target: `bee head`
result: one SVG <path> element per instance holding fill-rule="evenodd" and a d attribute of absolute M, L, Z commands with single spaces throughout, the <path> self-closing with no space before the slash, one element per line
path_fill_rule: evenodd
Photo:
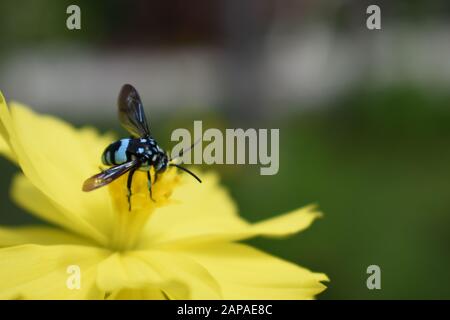
<path fill-rule="evenodd" d="M 154 165 L 157 172 L 162 172 L 166 170 L 168 166 L 169 160 L 169 159 L 166 153 L 160 153 Z"/>

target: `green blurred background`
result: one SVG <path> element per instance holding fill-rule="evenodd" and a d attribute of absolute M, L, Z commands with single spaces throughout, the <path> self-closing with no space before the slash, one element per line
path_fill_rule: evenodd
<path fill-rule="evenodd" d="M 255 239 L 252 244 L 316 271 L 325 272 L 331 279 L 328 290 L 319 296 L 324 299 L 448 299 L 450 278 L 450 144 L 450 81 L 449 4 L 444 1 L 379 1 L 375 3 L 364 1 L 298 1 L 264 0 L 243 2 L 235 1 L 105 1 L 33 1 L 3 1 L 0 5 L 0 88 L 7 98 L 22 101 L 42 112 L 55 114 L 80 126 L 87 124 L 124 134 L 115 117 L 115 100 L 121 83 L 130 82 L 141 92 L 154 134 L 164 147 L 170 148 L 170 131 L 180 127 L 191 129 L 194 120 L 203 120 L 205 127 L 280 128 L 280 170 L 276 176 L 259 176 L 259 166 L 215 166 L 239 206 L 242 215 L 251 221 L 256 221 L 312 203 L 318 204 L 325 216 L 304 232 L 285 240 Z M 15 206 L 8 197 L 10 182 L 16 169 L 1 158 L 0 203 L 0 223 L 12 225 L 38 222 Z M 79 4 L 82 14 L 82 30 L 70 32 L 65 26 L 68 4 Z M 366 9 L 369 4 L 379 4 L 382 14 L 382 30 L 370 31 L 366 28 Z M 366 268 L 373 264 L 380 265 L 382 273 L 382 290 L 368 290 Z"/>

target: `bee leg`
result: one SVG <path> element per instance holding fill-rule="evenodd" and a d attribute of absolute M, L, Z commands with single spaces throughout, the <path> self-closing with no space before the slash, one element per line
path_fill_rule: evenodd
<path fill-rule="evenodd" d="M 127 185 L 127 198 L 129 206 L 129 211 L 131 211 L 131 198 L 132 192 L 131 188 L 132 184 L 133 175 L 136 170 L 137 169 L 131 169 L 129 175 L 128 174 Z"/>
<path fill-rule="evenodd" d="M 150 171 L 147 171 L 148 184 L 148 188 L 151 200 L 154 202 L 155 202 L 152 196 L 152 183 Z M 156 180 L 155 181 L 156 183 Z"/>

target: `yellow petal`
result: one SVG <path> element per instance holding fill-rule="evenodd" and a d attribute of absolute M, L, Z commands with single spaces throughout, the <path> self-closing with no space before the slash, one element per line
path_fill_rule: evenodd
<path fill-rule="evenodd" d="M 188 183 L 176 189 L 173 197 L 174 201 L 173 205 L 158 209 L 149 221 L 146 229 L 142 237 L 141 247 L 146 248 L 173 246 L 185 246 L 197 243 L 217 241 L 235 241 L 242 240 L 257 236 L 280 237 L 299 232 L 307 228 L 321 213 L 317 211 L 314 206 L 307 206 L 282 215 L 253 224 L 249 223 L 238 216 L 233 202 L 223 188 L 218 185 L 216 176 L 212 174 L 207 174 L 201 187 L 192 183 Z"/>
<path fill-rule="evenodd" d="M 111 297 L 116 297 L 122 299 L 131 297 L 135 294 L 144 294 L 149 296 L 155 296 L 161 298 L 169 297 L 172 299 L 216 299 L 220 297 L 220 290 L 216 282 L 206 270 L 191 259 L 174 254 L 154 251 L 134 251 L 136 252 L 118 253 L 111 256 L 100 264 L 98 268 L 98 287 L 107 292 L 112 292 Z"/>
<path fill-rule="evenodd" d="M 10 160 L 14 162 L 16 162 L 16 157 L 9 145 L 9 136 L 7 126 L 2 122 L 4 121 L 0 121 L 0 154 L 4 156 Z M 4 118 L 8 118 L 9 120 L 9 115 L 7 112 L 7 106 L 6 101 L 4 97 L 0 91 L 0 115 L 5 112 Z"/>
<path fill-rule="evenodd" d="M 115 253 L 98 265 L 98 280 L 97 278 L 98 287 L 107 292 L 113 293 L 112 292 L 123 289 L 140 289 L 144 287 L 158 284 L 163 282 L 163 280 L 159 274 L 147 266 L 143 261 L 131 256 L 127 253 Z"/>
<path fill-rule="evenodd" d="M 92 247 L 68 245 L 50 246 L 24 245 L 0 249 L 0 299 L 68 299 L 103 298 L 104 292 L 99 291 L 95 285 L 96 269 L 97 264 L 109 255 L 107 251 Z M 80 288 L 78 289 L 68 286 L 68 282 L 73 274 L 68 273 L 69 266 L 78 266 L 80 271 Z"/>
<path fill-rule="evenodd" d="M 15 156 L 9 147 L 9 146 L 3 138 L 3 137 L 0 136 L 0 155 L 2 155 L 6 157 L 9 160 L 13 162 L 16 162 Z"/>
<path fill-rule="evenodd" d="M 96 241 L 103 244 L 107 243 L 107 238 L 95 228 L 82 218 L 81 216 L 72 214 L 72 212 L 54 202 L 33 185 L 24 175 L 20 174 L 14 178 L 11 193 L 13 200 L 21 207 L 40 218 L 63 227 L 64 228 L 78 234 Z"/>
<path fill-rule="evenodd" d="M 88 240 L 71 233 L 51 227 L 41 226 L 27 226 L 25 227 L 0 227 L 0 247 L 13 246 L 27 244 L 50 245 L 64 244 L 93 245 L 93 243 Z"/>
<path fill-rule="evenodd" d="M 273 237 L 282 237 L 297 233 L 309 227 L 315 219 L 323 215 L 315 209 L 315 206 L 307 206 L 288 213 L 277 216 L 254 224 L 250 226 L 248 235 L 244 238 L 252 237 L 258 235 Z"/>
<path fill-rule="evenodd" d="M 149 220 L 142 236 L 141 246 L 148 248 L 160 244 L 190 238 L 227 232 L 242 231 L 248 224 L 238 216 L 236 207 L 233 201 L 225 189 L 219 185 L 217 175 L 210 173 L 201 174 L 203 183 L 199 184 L 189 176 L 182 175 L 182 184 L 175 189 L 171 198 L 172 204 L 157 209 Z"/>
<path fill-rule="evenodd" d="M 327 281 L 328 279 L 325 274 L 315 273 L 291 263 L 242 244 L 218 244 L 208 245 L 177 251 L 186 255 L 196 261 L 207 269 L 220 285 L 224 299 L 312 299 L 326 288 L 320 281 Z"/>
<path fill-rule="evenodd" d="M 84 129 L 78 130 L 66 123 L 55 118 L 36 114 L 26 107 L 12 101 L 8 110 L 5 104 L 0 106 L 0 118 L 1 128 L 18 160 L 20 167 L 31 183 L 60 208 L 64 209 L 65 213 L 73 215 L 82 220 L 88 225 L 104 235 L 111 234 L 109 222 L 112 216 L 111 204 L 107 190 L 101 189 L 91 193 L 85 193 L 81 191 L 82 182 L 95 173 L 99 171 L 100 157 L 102 151 L 112 139 L 111 135 L 100 136 L 92 129 Z M 87 231 L 81 229 L 79 233 Z"/>
<path fill-rule="evenodd" d="M 138 257 L 145 261 L 165 279 L 170 279 L 176 283 L 182 283 L 188 288 L 188 292 L 180 291 L 178 287 L 165 288 L 164 291 L 171 299 L 221 299 L 221 290 L 217 282 L 205 268 L 189 257 L 180 255 L 178 253 L 158 251 L 139 251 L 132 254 Z"/>
<path fill-rule="evenodd" d="M 148 288 L 140 289 L 124 289 L 114 293 L 107 297 L 108 300 L 166 300 L 169 298 L 158 288 L 152 288 Z"/>
<path fill-rule="evenodd" d="M 0 121 L 0 135 L 7 144 L 9 144 L 9 137 L 10 139 L 9 133 L 11 130 L 12 120 L 11 120 L 6 100 L 0 90 L 0 117 L 2 121 Z"/>
<path fill-rule="evenodd" d="M 124 253 L 115 253 L 98 265 L 98 271 L 97 284 L 100 289 L 108 293 L 108 298 L 113 298 L 124 299 L 129 298 L 138 292 L 142 294 L 152 295 L 158 294 L 156 296 L 165 295 L 161 292 L 166 291 L 172 292 L 177 295 L 186 296 L 187 290 L 183 284 L 170 279 L 166 279 L 157 271 L 151 266 L 140 258 L 126 252 Z"/>
<path fill-rule="evenodd" d="M 81 191 L 81 187 L 85 179 L 99 170 L 100 158 L 101 153 L 108 143 L 108 139 L 102 138 L 94 135 L 92 130 L 82 131 L 77 130 L 68 124 L 56 118 L 36 114 L 26 107 L 13 102 L 10 106 L 14 129 L 12 144 L 18 157 L 21 168 L 33 184 L 56 203 L 74 215 L 78 215 L 89 223 L 97 228 L 105 234 L 110 230 L 103 230 L 107 225 L 106 221 L 111 217 L 111 208 L 108 195 L 106 190 L 97 190 L 89 194 Z"/>

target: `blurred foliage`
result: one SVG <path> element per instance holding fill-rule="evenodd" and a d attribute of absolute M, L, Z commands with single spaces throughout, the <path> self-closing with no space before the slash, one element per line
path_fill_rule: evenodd
<path fill-rule="evenodd" d="M 380 90 L 361 89 L 326 108 L 279 119 L 269 127 L 280 127 L 280 172 L 274 176 L 260 176 L 258 166 L 214 166 L 223 175 L 223 181 L 238 204 L 242 215 L 253 222 L 312 203 L 317 203 L 325 216 L 303 233 L 283 240 L 261 239 L 250 240 L 252 244 L 316 271 L 326 272 L 331 279 L 328 290 L 320 296 L 324 299 L 450 298 L 450 291 L 445 284 L 449 282 L 450 256 L 449 244 L 450 206 L 449 195 L 450 185 L 449 110 L 450 96 L 419 90 L 407 86 Z M 230 127 L 220 116 L 207 114 L 179 114 L 167 119 L 152 118 L 152 128 L 161 144 L 167 147 L 171 130 L 178 127 L 191 128 L 193 119 L 204 119 L 205 126 Z M 0 166 L 3 173 L 1 184 L 0 223 L 19 224 L 34 222 L 33 218 L 15 207 L 7 196 L 11 177 L 15 169 L 1 159 Z M 369 291 L 366 287 L 366 268 L 372 264 L 380 265 L 382 272 L 382 290 Z M 118 129 L 118 124 L 104 124 L 99 127 Z"/>
<path fill-rule="evenodd" d="M 57 45 L 63 42 L 76 46 L 82 44 L 98 46 L 113 45 L 119 47 L 123 45 L 143 46 L 166 45 L 211 45 L 223 44 L 225 33 L 224 14 L 229 8 L 243 6 L 238 1 L 222 0 L 213 1 L 199 0 L 193 3 L 181 0 L 161 1 L 132 0 L 128 1 L 112 0 L 108 1 L 70 0 L 42 0 L 36 1 L 18 0 L 0 1 L 0 38 L 3 44 L 8 44 L 0 53 L 20 47 L 28 47 L 36 45 Z M 279 14 L 284 18 L 286 23 L 302 28 L 302 23 L 320 21 L 330 23 L 335 30 L 358 31 L 365 18 L 365 9 L 374 2 L 368 0 L 336 1 L 332 3 L 328 1 L 293 1 L 259 0 L 249 4 L 255 8 L 250 10 L 255 14 L 261 14 L 274 18 Z M 413 0 L 405 0 L 395 1 L 381 0 L 376 3 L 383 8 L 383 21 L 391 21 L 395 22 L 408 21 L 418 24 L 448 19 L 450 4 L 444 0 L 427 1 Z M 74 33 L 65 28 L 67 16 L 66 8 L 73 3 L 81 8 L 83 32 Z"/>
<path fill-rule="evenodd" d="M 150 45 L 177 45 L 207 43 L 214 42 L 220 35 L 219 2 L 213 2 L 205 0 L 198 1 L 195 5 L 181 0 L 168 2 L 164 1 L 145 1 L 140 0 L 128 1 L 112 0 L 108 1 L 70 0 L 62 0 L 58 1 L 46 0 L 33 1 L 17 0 L 17 1 L 0 1 L 0 11 L 2 15 L 0 22 L 0 36 L 3 44 L 8 44 L 1 53 L 23 47 L 50 45 L 56 46 L 66 42 L 75 47 L 79 45 L 100 46 L 133 46 L 144 47 Z M 81 9 L 82 32 L 74 32 L 66 29 L 67 7 L 73 4 L 78 5 Z"/>
<path fill-rule="evenodd" d="M 2 40 L 2 44 L 9 44 L 4 50 L 12 50 L 18 47 L 50 44 L 54 45 L 66 41 L 70 41 L 72 45 L 85 41 L 97 41 L 103 39 L 106 31 L 106 19 L 105 14 L 100 2 L 83 0 L 73 1 L 66 0 L 56 1 L 49 0 L 31 1 L 17 0 L 19 1 L 0 1 L 0 11 L 2 15 L 0 22 L 0 37 Z M 82 32 L 76 33 L 72 32 L 65 27 L 67 18 L 66 9 L 70 4 L 76 4 L 86 9 L 81 12 L 83 27 L 90 30 L 89 32 Z"/>

